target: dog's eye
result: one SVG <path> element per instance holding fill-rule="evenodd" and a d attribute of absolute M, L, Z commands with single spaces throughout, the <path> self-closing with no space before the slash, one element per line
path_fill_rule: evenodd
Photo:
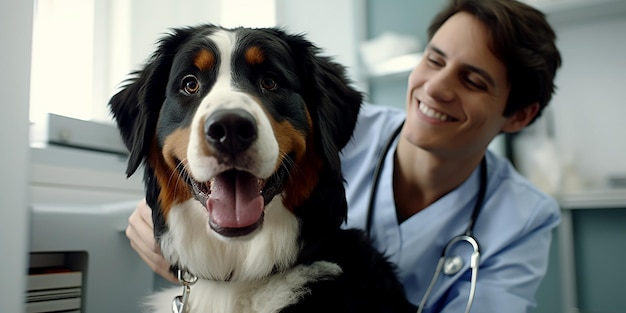
<path fill-rule="evenodd" d="M 200 85 L 198 81 L 195 76 L 191 75 L 187 75 L 182 79 L 181 84 L 181 90 L 184 94 L 189 95 L 190 95 L 194 94 L 198 92 L 200 88 Z"/>
<path fill-rule="evenodd" d="M 275 90 L 278 86 L 276 82 L 273 78 L 267 77 L 261 79 L 260 84 L 261 88 L 265 89 L 266 90 Z"/>

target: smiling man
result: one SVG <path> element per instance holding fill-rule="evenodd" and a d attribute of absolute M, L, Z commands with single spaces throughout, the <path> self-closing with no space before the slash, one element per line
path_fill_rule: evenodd
<path fill-rule="evenodd" d="M 546 272 L 552 230 L 558 225 L 560 217 L 557 203 L 518 174 L 508 161 L 488 151 L 487 146 L 501 132 L 518 132 L 533 122 L 549 102 L 555 88 L 553 81 L 562 59 L 555 45 L 555 34 L 542 13 L 520 2 L 508 0 L 454 0 L 434 18 L 429 28 L 429 40 L 421 62 L 414 68 L 408 80 L 405 113 L 378 106 L 365 106 L 359 119 L 353 142 L 344 149 L 343 163 L 350 209 L 348 226 L 368 229 L 377 247 L 386 253 L 397 266 L 409 298 L 425 312 L 465 312 L 473 304 L 472 312 L 528 312 L 535 304 L 535 293 Z M 459 235 L 472 235 L 457 241 Z M 445 248 L 446 258 L 439 260 Z"/>

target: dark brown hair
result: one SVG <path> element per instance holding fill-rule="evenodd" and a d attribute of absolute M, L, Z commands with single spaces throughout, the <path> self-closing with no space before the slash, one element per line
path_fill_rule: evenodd
<path fill-rule="evenodd" d="M 555 90 L 554 80 L 557 70 L 561 64 L 561 57 L 555 43 L 556 35 L 543 13 L 523 3 L 512 0 L 451 0 L 447 6 L 433 19 L 428 29 L 428 39 L 432 39 L 437 30 L 452 16 L 460 12 L 469 13 L 483 23 L 491 32 L 491 51 L 507 66 L 508 80 L 511 90 L 503 115 L 507 117 L 535 102 L 539 103 L 539 111 L 535 118 L 539 117 L 542 111 L 548 104 Z"/>

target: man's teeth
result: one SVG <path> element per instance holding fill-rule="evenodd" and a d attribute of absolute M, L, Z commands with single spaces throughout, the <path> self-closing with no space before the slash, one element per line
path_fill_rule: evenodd
<path fill-rule="evenodd" d="M 448 121 L 452 119 L 446 115 L 440 113 L 428 107 L 422 103 L 420 102 L 418 107 L 421 112 L 427 116 L 433 118 L 443 121 Z"/>

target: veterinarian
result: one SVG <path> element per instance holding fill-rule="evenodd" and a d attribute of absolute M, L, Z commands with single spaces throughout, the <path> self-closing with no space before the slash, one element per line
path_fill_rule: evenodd
<path fill-rule="evenodd" d="M 453 0 L 433 20 L 428 30 L 429 40 L 421 62 L 410 74 L 407 87 L 406 112 L 383 106 L 365 105 L 362 109 L 353 139 L 344 150 L 342 159 L 350 210 L 346 226 L 366 229 L 378 249 L 387 254 L 398 267 L 399 276 L 411 301 L 427 312 L 476 312 L 527 312 L 535 306 L 535 293 L 547 269 L 552 230 L 558 225 L 560 218 L 558 204 L 516 172 L 508 161 L 486 150 L 492 139 L 501 132 L 515 133 L 534 122 L 549 102 L 555 89 L 554 78 L 562 60 L 555 44 L 555 34 L 542 13 L 519 2 L 508 0 Z M 130 218 L 126 233 L 134 249 L 154 271 L 173 282 L 177 281 L 169 271 L 169 265 L 161 256 L 153 238 L 151 211 L 142 201 Z"/>

